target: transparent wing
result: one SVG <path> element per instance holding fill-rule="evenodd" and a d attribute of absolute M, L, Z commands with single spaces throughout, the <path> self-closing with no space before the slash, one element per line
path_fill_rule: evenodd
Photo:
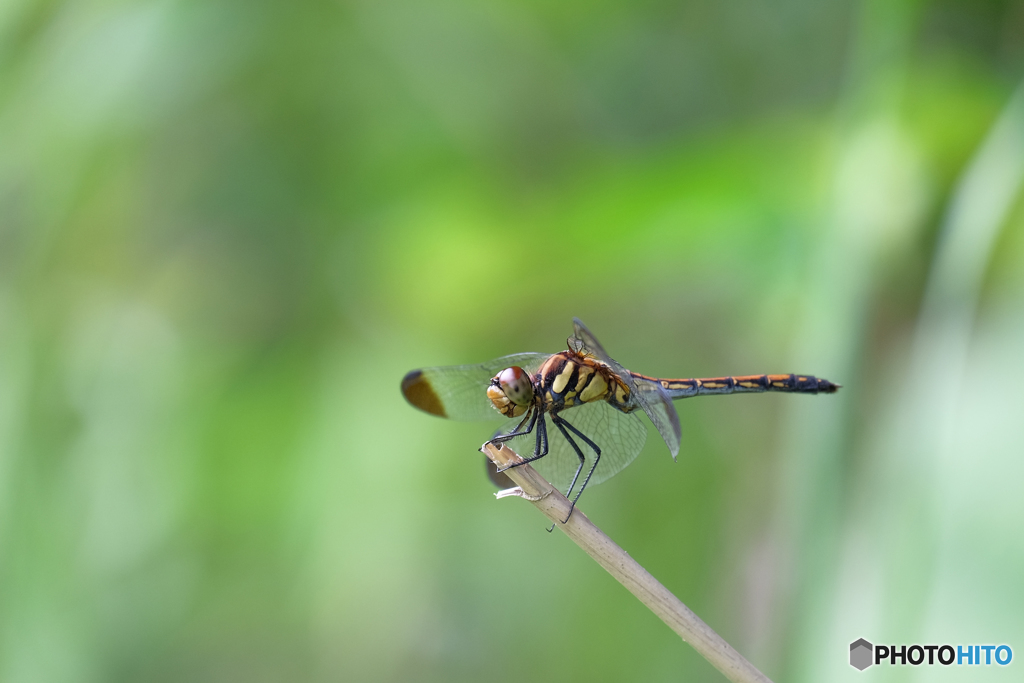
<path fill-rule="evenodd" d="M 602 451 L 601 458 L 588 485 L 598 484 L 612 477 L 632 462 L 641 451 L 646 440 L 647 428 L 635 413 L 623 413 L 604 401 L 599 401 L 570 408 L 561 412 L 560 416 L 593 441 Z M 549 445 L 549 454 L 531 464 L 558 489 L 565 493 L 579 465 L 579 460 L 575 451 L 551 420 L 549 415 L 545 415 Z M 524 458 L 534 453 L 536 435 L 532 433 L 512 440 L 507 444 Z M 582 483 L 594 461 L 595 453 L 584 441 L 570 432 L 574 440 L 579 446 L 586 460 L 586 464 L 576 486 Z M 510 433 L 519 422 L 501 428 L 500 433 Z"/>
<path fill-rule="evenodd" d="M 681 437 L 681 429 L 677 413 L 670 397 L 660 384 L 634 378 L 630 372 L 609 356 L 601 344 L 580 319 L 574 317 L 574 337 L 580 346 L 579 350 L 590 354 L 611 367 L 630 388 L 633 399 L 649 417 L 666 443 L 674 459 L 678 455 Z"/>
<path fill-rule="evenodd" d="M 492 377 L 507 367 L 519 366 L 532 375 L 538 371 L 541 365 L 552 354 L 534 353 L 521 353 L 498 358 L 482 364 L 423 368 L 409 372 L 402 381 L 402 392 L 410 404 L 428 413 L 461 421 L 476 421 L 505 419 L 492 405 L 485 392 Z"/>
<path fill-rule="evenodd" d="M 657 429 L 668 447 L 673 458 L 677 457 L 680 448 L 681 436 L 681 428 L 679 418 L 673 403 L 667 392 L 661 384 L 632 376 L 635 394 L 639 403 Z"/>

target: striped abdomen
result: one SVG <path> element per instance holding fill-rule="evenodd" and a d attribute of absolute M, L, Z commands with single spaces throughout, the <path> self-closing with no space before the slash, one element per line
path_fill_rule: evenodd
<path fill-rule="evenodd" d="M 636 373 L 630 373 L 636 378 L 659 383 L 665 388 L 672 399 L 688 398 L 693 396 L 772 391 L 815 394 L 820 393 L 834 393 L 840 386 L 827 380 L 808 375 L 759 375 L 695 379 L 667 379 L 647 377 Z"/>

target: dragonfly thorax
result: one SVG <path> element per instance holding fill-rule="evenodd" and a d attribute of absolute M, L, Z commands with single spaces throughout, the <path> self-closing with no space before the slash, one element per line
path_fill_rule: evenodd
<path fill-rule="evenodd" d="M 520 367 L 513 366 L 503 370 L 491 379 L 487 392 L 488 397 L 494 406 L 499 412 L 507 417 L 517 417 L 524 414 L 534 400 L 534 392 L 533 381 L 529 374 Z"/>
<path fill-rule="evenodd" d="M 598 401 L 607 401 L 620 410 L 628 413 L 633 407 L 630 401 L 630 389 L 612 370 L 608 365 L 588 355 L 571 350 L 552 355 L 539 369 L 537 379 L 537 391 L 541 396 L 545 410 L 559 410 L 577 405 Z"/>

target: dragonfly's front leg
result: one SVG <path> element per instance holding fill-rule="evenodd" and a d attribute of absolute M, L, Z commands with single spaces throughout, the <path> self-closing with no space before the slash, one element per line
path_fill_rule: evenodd
<path fill-rule="evenodd" d="M 538 409 L 537 413 L 539 417 L 536 421 L 536 438 L 534 454 L 530 457 L 497 470 L 499 472 L 531 462 L 546 456 L 549 451 L 549 445 L 546 427 L 546 421 L 543 412 Z M 531 421 L 531 429 L 533 424 Z"/>
<path fill-rule="evenodd" d="M 524 418 L 514 430 L 506 434 L 496 435 L 489 441 L 492 443 L 503 443 L 519 436 L 529 434 L 534 428 L 536 421 L 538 412 L 532 406 L 528 411 Z M 524 431 L 522 427 L 529 420 L 529 425 Z"/>

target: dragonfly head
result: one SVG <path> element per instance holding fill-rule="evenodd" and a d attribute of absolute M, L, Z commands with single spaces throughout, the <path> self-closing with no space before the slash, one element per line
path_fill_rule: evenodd
<path fill-rule="evenodd" d="M 491 380 L 487 390 L 487 394 L 493 405 L 498 411 L 507 417 L 517 417 L 523 415 L 532 403 L 534 398 L 533 382 L 529 374 L 520 367 L 513 366 L 503 370 Z"/>

